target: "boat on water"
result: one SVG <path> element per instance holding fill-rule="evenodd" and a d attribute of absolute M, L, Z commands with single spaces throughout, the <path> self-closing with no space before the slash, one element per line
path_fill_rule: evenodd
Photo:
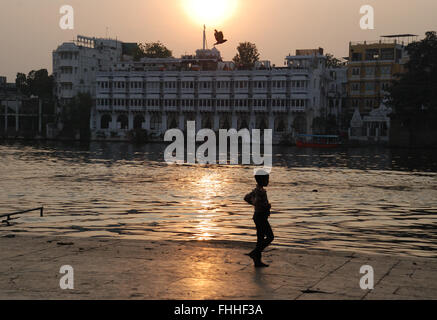
<path fill-rule="evenodd" d="M 302 148 L 335 148 L 341 145 L 340 137 L 337 135 L 317 135 L 299 134 L 296 139 L 296 143 L 297 147 Z"/>

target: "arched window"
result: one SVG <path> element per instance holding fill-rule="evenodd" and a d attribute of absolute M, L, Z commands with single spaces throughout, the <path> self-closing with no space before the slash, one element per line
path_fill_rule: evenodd
<path fill-rule="evenodd" d="M 120 123 L 120 129 L 125 130 L 129 129 L 128 128 L 128 117 L 125 115 L 119 115 L 117 119 L 117 122 Z"/>
<path fill-rule="evenodd" d="M 267 129 L 267 121 L 264 116 L 259 116 L 258 118 L 257 116 L 256 126 L 255 130 L 256 129 L 264 130 Z"/>
<path fill-rule="evenodd" d="M 212 129 L 213 125 L 212 127 L 212 122 L 211 117 L 207 116 L 203 118 L 202 128 L 211 129 Z"/>
<path fill-rule="evenodd" d="M 221 120 L 220 123 L 220 129 L 229 129 L 231 128 L 231 124 L 232 122 L 229 116 L 225 115 L 223 116 L 222 116 L 220 120 Z"/>
<path fill-rule="evenodd" d="M 169 122 L 170 126 L 168 127 L 171 129 L 178 128 L 177 120 L 175 116 L 171 117 L 171 118 Z"/>
<path fill-rule="evenodd" d="M 249 129 L 248 122 L 246 118 L 248 117 L 245 115 L 244 115 L 238 119 L 238 130 L 245 129 Z"/>
<path fill-rule="evenodd" d="M 144 116 L 140 115 L 136 115 L 134 118 L 134 129 L 142 129 L 142 126 L 144 122 L 145 121 Z"/>
<path fill-rule="evenodd" d="M 162 119 L 160 115 L 158 114 L 153 114 L 151 118 L 151 121 L 150 126 L 151 130 L 159 130 L 161 129 Z"/>
<path fill-rule="evenodd" d="M 285 130 L 285 122 L 283 118 L 284 117 L 277 117 L 275 120 L 275 131 L 278 132 L 284 132 Z"/>
<path fill-rule="evenodd" d="M 109 129 L 109 126 L 112 120 L 112 119 L 111 115 L 106 114 L 101 117 L 101 129 Z"/>

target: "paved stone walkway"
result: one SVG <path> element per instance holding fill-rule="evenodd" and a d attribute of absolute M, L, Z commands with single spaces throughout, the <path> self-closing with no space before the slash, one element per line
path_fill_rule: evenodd
<path fill-rule="evenodd" d="M 286 300 L 301 299 L 437 299 L 437 259 L 415 258 L 319 251 L 297 250 L 286 248 L 272 248 L 265 253 L 265 260 L 271 267 L 264 269 L 255 269 L 250 259 L 245 254 L 252 248 L 246 243 L 198 242 L 162 242 L 114 239 L 44 237 L 16 235 L 0 238 L 0 299 L 215 299 L 282 299 Z M 361 276 L 360 269 L 364 264 L 374 267 L 374 291 L 362 290 L 359 284 Z M 74 290 L 61 290 L 59 284 L 62 276 L 59 272 L 62 265 L 71 265 L 74 270 Z"/>

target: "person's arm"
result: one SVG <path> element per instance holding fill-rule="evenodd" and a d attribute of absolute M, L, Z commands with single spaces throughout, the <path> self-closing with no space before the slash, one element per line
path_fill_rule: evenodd
<path fill-rule="evenodd" d="M 247 203 L 251 205 L 255 205 L 255 193 L 253 190 L 251 193 L 247 194 L 244 198 L 244 199 Z"/>

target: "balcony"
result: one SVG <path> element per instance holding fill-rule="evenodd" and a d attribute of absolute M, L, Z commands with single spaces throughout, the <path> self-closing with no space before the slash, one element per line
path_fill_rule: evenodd
<path fill-rule="evenodd" d="M 55 62 L 55 66 L 58 67 L 78 67 L 78 60 L 76 59 L 57 59 Z"/>
<path fill-rule="evenodd" d="M 247 106 L 235 106 L 234 109 L 235 111 L 240 112 L 249 112 L 249 107 Z"/>
<path fill-rule="evenodd" d="M 213 112 L 214 110 L 212 106 L 200 106 L 198 107 L 199 111 L 204 112 Z M 186 108 L 193 108 L 189 110 L 182 109 L 184 110 L 182 111 L 194 111 L 194 107 L 183 107 Z"/>
<path fill-rule="evenodd" d="M 129 110 L 134 111 L 142 111 L 146 109 L 142 106 L 131 106 L 130 105 Z"/>
<path fill-rule="evenodd" d="M 115 105 L 117 106 L 113 106 L 113 110 L 118 111 L 128 111 L 128 107 L 127 106 Z"/>
<path fill-rule="evenodd" d="M 237 88 L 235 88 L 234 91 L 236 94 L 248 94 L 249 92 L 249 91 L 248 87 L 242 87 L 244 88 L 239 87 Z"/>
<path fill-rule="evenodd" d="M 249 92 L 249 81 L 248 77 L 238 77 L 234 79 L 234 92 L 237 94 L 248 94 Z"/>
<path fill-rule="evenodd" d="M 96 89 L 96 97 L 99 98 L 105 96 L 103 97 L 107 97 L 109 93 L 110 95 L 111 89 L 109 88 L 102 88 L 98 86 Z"/>
<path fill-rule="evenodd" d="M 268 90 L 267 88 L 253 88 L 252 93 L 255 94 L 267 94 Z"/>
<path fill-rule="evenodd" d="M 62 98 L 72 98 L 74 97 L 74 93 L 73 90 L 67 89 L 62 89 L 62 90 L 59 97 Z"/>
<path fill-rule="evenodd" d="M 184 77 L 180 84 L 181 86 L 180 92 L 183 94 L 194 94 L 195 92 L 195 79 L 193 78 Z"/>
<path fill-rule="evenodd" d="M 232 83 L 230 78 L 220 77 L 218 77 L 216 83 L 216 93 L 219 94 L 230 94 L 231 92 L 231 85 Z"/>
<path fill-rule="evenodd" d="M 97 111 L 111 111 L 111 106 L 105 105 L 107 106 L 103 105 L 97 105 L 96 107 Z"/>
<path fill-rule="evenodd" d="M 147 93 L 159 93 L 160 91 L 160 84 L 158 83 L 147 83 L 146 89 Z"/>
<path fill-rule="evenodd" d="M 177 88 L 167 87 L 164 86 L 163 92 L 165 93 L 163 94 L 175 94 L 179 91 L 178 90 Z"/>
<path fill-rule="evenodd" d="M 193 88 L 181 88 L 181 93 L 184 94 L 193 94 L 195 93 L 195 89 Z"/>
<path fill-rule="evenodd" d="M 254 105 L 252 108 L 254 112 L 268 112 L 268 108 L 265 106 Z"/>
<path fill-rule="evenodd" d="M 394 77 L 390 74 L 384 73 L 386 74 L 381 74 L 379 78 L 382 80 L 390 80 Z"/>
<path fill-rule="evenodd" d="M 192 104 L 188 103 L 182 103 L 181 107 L 181 111 L 186 112 L 194 112 L 195 110 L 195 106 L 191 103 Z"/>
<path fill-rule="evenodd" d="M 145 107 L 146 111 L 160 111 L 160 106 L 156 105 L 154 106 L 147 106 Z"/>
<path fill-rule="evenodd" d="M 231 88 L 229 87 L 227 88 L 217 88 L 216 91 L 217 94 L 230 94 L 231 92 Z"/>
<path fill-rule="evenodd" d="M 113 88 L 112 92 L 118 94 L 116 93 L 121 94 L 126 94 L 128 90 L 127 88 L 121 88 L 115 87 L 117 88 Z"/>
<path fill-rule="evenodd" d="M 174 112 L 178 111 L 178 107 L 174 105 L 164 105 L 164 111 L 173 112 Z"/>
<path fill-rule="evenodd" d="M 307 107 L 301 106 L 294 106 L 289 108 L 292 110 L 290 111 L 295 112 L 305 112 L 305 108 Z"/>
<path fill-rule="evenodd" d="M 274 112 L 278 112 L 285 113 L 287 112 L 287 108 L 284 104 L 284 106 L 272 106 L 272 111 Z"/>
<path fill-rule="evenodd" d="M 137 94 L 141 94 L 145 91 L 144 90 L 143 88 L 130 88 L 129 91 L 130 93 Z"/>
<path fill-rule="evenodd" d="M 69 73 L 61 73 L 59 76 L 59 81 L 57 82 L 66 83 L 73 83 L 74 81 L 74 79 L 73 74 Z"/>
<path fill-rule="evenodd" d="M 271 91 L 275 94 L 276 93 L 280 94 L 283 93 L 285 94 L 286 92 L 286 87 L 273 87 Z"/>
<path fill-rule="evenodd" d="M 211 87 L 209 88 L 199 87 L 198 91 L 200 95 L 201 94 L 210 94 L 212 93 L 212 89 Z"/>
<path fill-rule="evenodd" d="M 223 106 L 217 106 L 216 109 L 218 112 L 230 112 L 231 110 L 231 106 L 227 105 Z"/>
<path fill-rule="evenodd" d="M 254 78 L 254 80 L 252 83 L 252 91 L 254 94 L 261 93 L 259 94 L 264 94 L 268 92 L 268 90 L 267 79 L 264 77 L 257 77 L 259 78 Z"/>
<path fill-rule="evenodd" d="M 309 90 L 308 87 L 292 87 L 290 91 L 291 93 L 296 94 L 302 93 L 304 94 L 308 93 Z"/>

